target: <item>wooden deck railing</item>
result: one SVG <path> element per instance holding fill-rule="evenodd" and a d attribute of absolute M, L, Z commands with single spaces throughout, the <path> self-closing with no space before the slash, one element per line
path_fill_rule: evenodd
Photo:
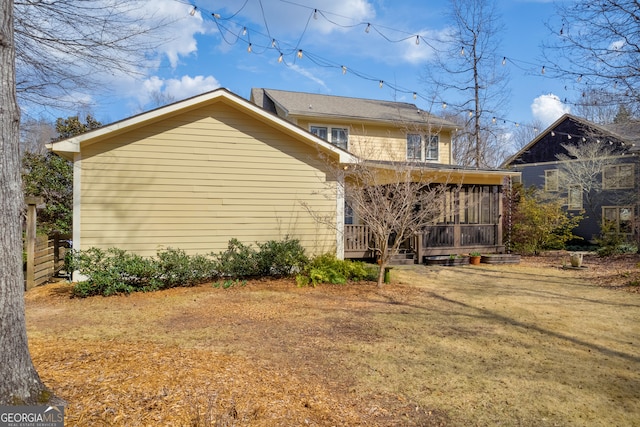
<path fill-rule="evenodd" d="M 502 248 L 497 224 L 446 224 L 427 227 L 421 236 L 416 236 L 415 241 L 409 244 L 415 249 L 419 256 L 444 253 L 444 254 L 459 253 L 472 250 L 482 251 L 483 249 L 494 252 Z M 362 225 L 345 225 L 344 239 L 345 257 L 350 258 L 366 258 L 374 256 L 375 243 L 369 227 Z"/>
<path fill-rule="evenodd" d="M 373 256 L 373 250 L 375 246 L 375 242 L 372 234 L 368 226 L 362 225 L 345 225 L 344 232 L 344 241 L 345 255 L 354 258 L 364 258 Z"/>

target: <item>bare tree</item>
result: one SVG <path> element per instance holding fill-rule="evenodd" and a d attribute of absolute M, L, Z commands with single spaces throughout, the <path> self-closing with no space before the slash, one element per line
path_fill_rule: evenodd
<path fill-rule="evenodd" d="M 378 278 L 378 286 L 382 287 L 385 270 L 393 256 L 399 252 L 399 248 L 407 241 L 423 231 L 426 226 L 434 224 L 443 212 L 445 196 L 448 190 L 449 176 L 419 164 L 404 162 L 377 162 L 364 160 L 348 165 L 344 175 L 345 199 L 357 218 L 371 230 L 375 244 L 371 248 L 377 255 L 380 268 Z"/>
<path fill-rule="evenodd" d="M 96 1 L 74 0 L 42 1 L 16 0 L 15 5 L 16 89 L 21 104 L 28 103 L 66 108 L 77 110 L 78 102 L 73 94 L 80 89 L 100 90 L 97 76 L 139 74 L 144 64 L 148 63 L 154 49 L 167 38 L 159 30 L 169 22 L 155 19 L 146 6 L 148 2 L 141 0 L 116 0 Z"/>
<path fill-rule="evenodd" d="M 436 48 L 435 63 L 427 68 L 425 79 L 432 89 L 441 91 L 443 97 L 451 95 L 455 99 L 447 101 L 447 106 L 458 115 L 463 125 L 459 130 L 457 138 L 460 151 L 467 154 L 456 159 L 461 165 L 488 166 L 492 162 L 486 155 L 499 146 L 499 139 L 496 134 L 496 129 L 492 124 L 492 118 L 499 115 L 499 109 L 504 107 L 508 98 L 506 86 L 508 79 L 506 69 L 499 67 L 500 59 L 497 54 L 500 44 L 499 35 L 502 28 L 495 6 L 495 2 L 487 0 L 450 0 L 450 5 L 452 26 L 447 37 L 437 43 L 442 49 Z"/>
<path fill-rule="evenodd" d="M 637 0 L 586 0 L 578 2 L 558 2 L 556 15 L 560 18 L 546 24 L 555 37 L 543 45 L 549 77 L 559 77 L 578 84 L 582 93 L 594 90 L 606 95 L 601 97 L 612 105 L 623 105 L 637 116 L 640 111 L 640 4 Z"/>
<path fill-rule="evenodd" d="M 613 164 L 616 160 L 615 146 L 602 141 L 598 137 L 582 142 L 562 144 L 562 147 L 566 150 L 566 154 L 559 154 L 555 156 L 562 162 L 559 168 L 559 178 L 566 188 L 579 192 L 579 197 L 583 197 L 587 212 L 591 215 L 597 215 L 596 209 L 603 196 L 603 184 L 602 175 L 606 166 Z"/>
<path fill-rule="evenodd" d="M 21 154 L 28 153 L 38 154 L 41 155 L 46 153 L 46 149 L 45 144 L 50 142 L 56 137 L 56 130 L 54 124 L 44 119 L 31 119 L 24 120 L 20 125 L 20 134 Z"/>

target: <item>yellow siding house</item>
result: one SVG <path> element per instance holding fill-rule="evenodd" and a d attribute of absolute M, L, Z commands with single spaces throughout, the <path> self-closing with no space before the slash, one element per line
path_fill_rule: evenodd
<path fill-rule="evenodd" d="M 333 252 L 341 257 L 343 238 L 335 228 L 319 224 L 304 206 L 312 207 L 314 212 L 335 218 L 338 224 L 343 217 L 344 201 L 326 197 L 327 191 L 339 185 L 328 173 L 325 161 L 319 161 L 319 153 L 337 162 L 349 163 L 353 157 L 346 152 L 222 88 L 108 125 L 75 137 L 50 144 L 52 151 L 74 162 L 74 179 L 73 247 L 80 250 L 115 247 L 147 256 L 153 255 L 160 249 L 169 247 L 182 249 L 191 254 L 217 252 L 225 249 L 230 238 L 237 238 L 246 244 L 288 237 L 299 239 L 310 254 Z"/>

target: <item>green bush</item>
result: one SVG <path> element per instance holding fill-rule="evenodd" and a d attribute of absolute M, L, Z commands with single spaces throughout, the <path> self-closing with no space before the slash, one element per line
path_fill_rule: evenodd
<path fill-rule="evenodd" d="M 156 271 L 154 280 L 163 288 L 182 286 L 192 286 L 213 279 L 217 275 L 214 261 L 202 255 L 197 255 L 189 256 L 182 250 L 170 248 L 158 252 L 154 263 Z"/>
<path fill-rule="evenodd" d="M 259 251 L 256 255 L 256 260 L 259 274 L 263 276 L 289 276 L 295 271 L 300 271 L 309 261 L 305 254 L 305 250 L 297 239 L 290 239 L 287 237 L 281 241 L 271 240 L 264 243 L 258 243 Z"/>
<path fill-rule="evenodd" d="M 562 249 L 566 243 L 577 237 L 572 233 L 582 219 L 582 215 L 572 215 L 563 209 L 564 200 L 544 198 L 537 190 L 531 188 L 526 190 L 521 189 L 513 210 L 511 237 L 512 249 L 521 254 L 537 254 L 546 249 Z"/>
<path fill-rule="evenodd" d="M 157 287 L 154 279 L 155 269 L 152 260 L 115 248 L 104 250 L 97 248 L 91 248 L 85 251 L 78 251 L 73 253 L 70 264 L 73 269 L 88 277 L 88 281 L 79 283 L 75 286 L 73 292 L 75 296 L 85 297 L 93 295 L 103 295 L 107 296 L 119 293 L 129 293 L 140 290 L 151 290 Z"/>
<path fill-rule="evenodd" d="M 637 252 L 637 246 L 629 242 L 626 235 L 617 231 L 616 224 L 612 221 L 604 221 L 601 225 L 601 229 L 600 234 L 596 240 L 596 242 L 599 246 L 597 253 L 599 256 L 604 257 L 620 254 L 635 253 Z"/>
<path fill-rule="evenodd" d="M 376 280 L 377 276 L 377 267 L 371 266 L 363 262 L 347 260 L 338 260 L 333 254 L 324 254 L 314 258 L 301 273 L 296 276 L 296 281 L 299 286 L 306 286 L 310 285 L 315 286 L 320 283 L 340 284 L 344 284 L 349 281 Z"/>
<path fill-rule="evenodd" d="M 248 277 L 257 276 L 261 273 L 258 264 L 258 257 L 256 251 L 250 245 L 245 245 L 235 238 L 229 241 L 227 250 L 213 255 L 216 262 L 216 269 L 219 276 L 228 277 Z"/>

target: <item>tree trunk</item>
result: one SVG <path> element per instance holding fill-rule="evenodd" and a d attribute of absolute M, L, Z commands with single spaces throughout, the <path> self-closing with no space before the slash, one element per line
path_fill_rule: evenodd
<path fill-rule="evenodd" d="M 27 343 L 22 265 L 22 241 L 21 224 L 23 201 L 19 148 L 19 123 L 20 115 L 16 98 L 14 33 L 13 28 L 13 0 L 0 1 L 0 225 L 0 399 L 0 405 L 42 404 L 51 400 L 50 394 L 42 382 L 33 365 Z"/>

